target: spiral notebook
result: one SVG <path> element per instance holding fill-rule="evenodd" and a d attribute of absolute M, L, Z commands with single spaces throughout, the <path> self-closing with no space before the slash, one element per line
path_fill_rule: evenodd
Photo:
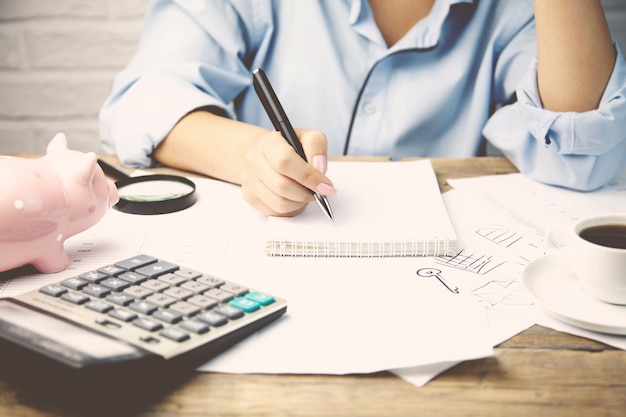
<path fill-rule="evenodd" d="M 337 195 L 329 200 L 334 213 L 334 223 L 327 219 L 315 203 L 309 204 L 303 212 L 294 217 L 267 217 L 268 237 L 265 244 L 265 254 L 272 256 L 340 257 L 394 257 L 417 256 L 443 256 L 457 254 L 458 242 L 456 234 L 442 199 L 435 174 L 429 160 L 400 162 L 329 162 L 327 175 L 333 182 L 337 190 Z"/>

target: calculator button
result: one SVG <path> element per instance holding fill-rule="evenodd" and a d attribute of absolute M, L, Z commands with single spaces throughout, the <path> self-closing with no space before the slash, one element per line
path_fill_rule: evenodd
<path fill-rule="evenodd" d="M 98 269 L 98 271 L 108 275 L 111 276 L 115 276 L 127 270 L 125 269 L 115 265 L 108 265 L 106 266 Z"/>
<path fill-rule="evenodd" d="M 149 331 L 154 331 L 159 330 L 163 328 L 163 325 L 157 321 L 146 318 L 143 318 L 139 317 L 141 318 L 136 318 L 132 323 L 136 326 Z"/>
<path fill-rule="evenodd" d="M 122 279 L 115 277 L 111 277 L 101 281 L 100 285 L 104 286 L 111 289 L 112 290 L 117 291 L 121 291 L 126 288 L 128 288 L 131 284 L 128 282 Z"/>
<path fill-rule="evenodd" d="M 178 285 L 187 281 L 188 280 L 180 276 L 178 276 L 172 273 L 168 273 L 164 275 L 163 275 L 158 278 L 158 280 L 162 281 L 172 286 L 174 286 Z"/>
<path fill-rule="evenodd" d="M 245 314 L 244 313 L 241 309 L 228 304 L 221 304 L 214 308 L 213 312 L 214 311 L 220 314 L 224 315 L 230 319 L 236 319 L 241 317 Z"/>
<path fill-rule="evenodd" d="M 210 287 L 206 285 L 196 281 L 190 281 L 181 285 L 181 288 L 183 288 L 193 292 L 197 294 L 202 293 L 210 289 Z"/>
<path fill-rule="evenodd" d="M 143 267 L 136 269 L 136 272 L 146 275 L 153 278 L 167 273 L 175 271 L 180 268 L 176 265 L 165 261 L 158 261 L 160 262 L 153 263 Z"/>
<path fill-rule="evenodd" d="M 210 327 L 207 323 L 197 320 L 194 319 L 190 320 L 186 320 L 180 323 L 180 326 L 185 329 L 193 332 L 199 334 L 205 333 L 209 331 Z"/>
<path fill-rule="evenodd" d="M 128 270 L 133 270 L 144 266 L 157 261 L 157 258 L 142 254 L 119 262 L 115 263 L 115 265 L 121 268 Z"/>
<path fill-rule="evenodd" d="M 224 281 L 216 277 L 210 276 L 211 275 L 206 275 L 202 277 L 195 280 L 195 281 L 203 284 L 206 285 L 211 288 L 217 287 L 225 283 L 224 282 Z"/>
<path fill-rule="evenodd" d="M 95 284 L 91 284 L 85 287 L 84 287 L 82 291 L 87 294 L 96 297 L 100 298 L 104 297 L 110 293 L 111 291 L 107 288 L 103 286 Z"/>
<path fill-rule="evenodd" d="M 123 293 L 112 293 L 106 296 L 106 300 L 111 302 L 117 305 L 124 306 L 126 306 L 135 300 L 134 299 L 133 297 L 127 294 Z"/>
<path fill-rule="evenodd" d="M 119 323 L 117 323 L 110 321 L 106 319 L 99 319 L 95 321 L 98 324 L 109 329 L 118 329 L 122 327 Z"/>
<path fill-rule="evenodd" d="M 165 282 L 153 279 L 150 279 L 139 285 L 143 287 L 149 289 L 154 292 L 160 292 L 170 287 L 171 286 L 165 283 Z"/>
<path fill-rule="evenodd" d="M 225 324 L 229 321 L 225 316 L 214 311 L 207 311 L 199 314 L 194 318 L 206 322 L 212 326 L 217 327 Z"/>
<path fill-rule="evenodd" d="M 129 322 L 133 320 L 138 317 L 136 314 L 126 310 L 120 309 L 114 309 L 107 314 L 110 316 L 126 322 Z"/>
<path fill-rule="evenodd" d="M 100 300 L 93 300 L 86 303 L 85 306 L 86 307 L 94 311 L 96 311 L 100 313 L 105 313 L 112 309 L 113 307 L 111 305 Z"/>
<path fill-rule="evenodd" d="M 195 279 L 201 277 L 203 273 L 196 271 L 183 267 L 173 273 L 176 275 L 186 279 L 187 280 Z"/>
<path fill-rule="evenodd" d="M 264 306 L 268 305 L 274 302 L 275 300 L 276 299 L 272 296 L 258 291 L 254 291 L 245 295 L 245 298 L 250 299 Z"/>
<path fill-rule="evenodd" d="M 88 284 L 88 281 L 78 277 L 72 277 L 74 278 L 69 278 L 62 281 L 61 285 L 68 288 L 76 290 L 80 290 L 81 289 Z"/>
<path fill-rule="evenodd" d="M 200 310 L 201 309 L 187 302 L 181 301 L 171 305 L 169 308 L 171 310 L 179 313 L 185 316 L 191 316 L 199 312 Z"/>
<path fill-rule="evenodd" d="M 135 298 L 140 299 L 144 298 L 154 293 L 152 290 L 139 286 L 132 286 L 123 290 L 123 293 L 127 294 Z"/>
<path fill-rule="evenodd" d="M 153 313 L 153 312 L 157 310 L 157 306 L 155 304 L 145 301 L 136 301 L 127 306 L 131 309 L 140 313 L 148 315 Z"/>
<path fill-rule="evenodd" d="M 148 278 L 147 276 L 134 272 L 123 272 L 125 273 L 119 275 L 118 278 L 122 279 L 132 284 L 139 284 L 147 280 Z"/>
<path fill-rule="evenodd" d="M 151 344 L 155 344 L 160 343 L 160 340 L 157 338 L 150 336 L 143 336 L 139 338 L 142 342 L 143 342 Z"/>
<path fill-rule="evenodd" d="M 98 283 L 104 279 L 108 277 L 108 275 L 101 272 L 95 271 L 90 271 L 79 275 L 79 277 L 91 283 L 97 284 Z"/>
<path fill-rule="evenodd" d="M 233 297 L 232 293 L 226 292 L 219 289 L 214 288 L 204 293 L 205 296 L 212 298 L 220 302 L 225 302 L 229 301 Z"/>
<path fill-rule="evenodd" d="M 176 323 L 182 319 L 183 315 L 179 313 L 173 311 L 167 310 L 158 310 L 153 313 L 152 317 L 171 324 Z"/>
<path fill-rule="evenodd" d="M 157 293 L 159 294 L 153 294 L 147 297 L 146 300 L 157 305 L 158 306 L 162 308 L 166 307 L 178 301 L 177 299 L 161 293 Z"/>
<path fill-rule="evenodd" d="M 67 290 L 59 285 L 51 284 L 40 288 L 39 291 L 40 292 L 44 294 L 49 295 L 54 297 L 58 297 L 63 294 L 67 292 Z"/>
<path fill-rule="evenodd" d="M 248 288 L 245 287 L 231 282 L 227 282 L 220 286 L 220 290 L 228 292 L 236 296 L 242 295 L 248 292 Z"/>
<path fill-rule="evenodd" d="M 162 336 L 177 342 L 181 342 L 186 340 L 190 338 L 189 334 L 186 333 L 180 330 L 172 328 L 164 328 L 159 334 Z"/>
<path fill-rule="evenodd" d="M 82 294 L 69 291 L 61 295 L 61 299 L 78 305 L 83 304 L 90 300 L 90 298 Z"/>
<path fill-rule="evenodd" d="M 212 308 L 218 304 L 218 302 L 214 299 L 201 295 L 197 295 L 185 300 L 189 303 L 197 306 L 203 309 L 207 309 Z"/>
<path fill-rule="evenodd" d="M 164 294 L 177 299 L 178 300 L 184 300 L 195 294 L 193 292 L 183 288 L 177 287 L 173 287 L 165 290 L 163 293 Z"/>
<path fill-rule="evenodd" d="M 257 310 L 260 308 L 260 304 L 252 300 L 248 299 L 244 297 L 239 297 L 230 301 L 229 304 L 234 307 L 238 308 L 244 311 L 249 313 Z"/>

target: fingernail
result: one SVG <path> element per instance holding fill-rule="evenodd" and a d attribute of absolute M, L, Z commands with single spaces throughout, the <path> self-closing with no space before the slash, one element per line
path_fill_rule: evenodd
<path fill-rule="evenodd" d="M 326 196 L 331 196 L 331 197 L 336 195 L 336 189 L 332 186 L 328 184 L 324 183 L 320 183 L 315 190 L 319 193 Z"/>
<path fill-rule="evenodd" d="M 315 155 L 312 160 L 312 165 L 319 171 L 325 174 L 327 170 L 327 159 L 325 155 Z"/>

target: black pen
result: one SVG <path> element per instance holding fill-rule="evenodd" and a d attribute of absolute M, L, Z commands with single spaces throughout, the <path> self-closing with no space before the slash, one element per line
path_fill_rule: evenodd
<path fill-rule="evenodd" d="M 286 141 L 293 147 L 296 152 L 303 160 L 308 161 L 301 144 L 274 91 L 265 73 L 261 67 L 253 71 L 253 85 L 256 92 L 275 129 L 280 132 Z M 326 197 L 310 189 L 318 205 L 330 220 L 333 221 L 333 214 L 329 203 Z"/>

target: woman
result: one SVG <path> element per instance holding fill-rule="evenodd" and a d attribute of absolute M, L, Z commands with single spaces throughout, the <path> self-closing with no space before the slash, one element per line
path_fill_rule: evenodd
<path fill-rule="evenodd" d="M 150 9 L 137 53 L 128 67 L 116 77 L 112 93 L 100 112 L 103 145 L 129 166 L 147 166 L 158 163 L 241 184 L 245 200 L 267 215 L 295 215 L 312 199 L 309 188 L 329 197 L 336 193 L 331 180 L 325 176 L 327 155 L 383 155 L 399 158 L 413 156 L 480 156 L 488 142 L 507 156 L 524 174 L 542 182 L 583 190 L 596 189 L 610 180 L 626 163 L 626 61 L 612 42 L 600 0 L 332 0 L 270 0 L 248 1 L 224 0 L 157 0 Z M 310 164 L 299 158 L 271 125 L 251 86 L 251 70 L 263 66 L 299 136 Z"/>

